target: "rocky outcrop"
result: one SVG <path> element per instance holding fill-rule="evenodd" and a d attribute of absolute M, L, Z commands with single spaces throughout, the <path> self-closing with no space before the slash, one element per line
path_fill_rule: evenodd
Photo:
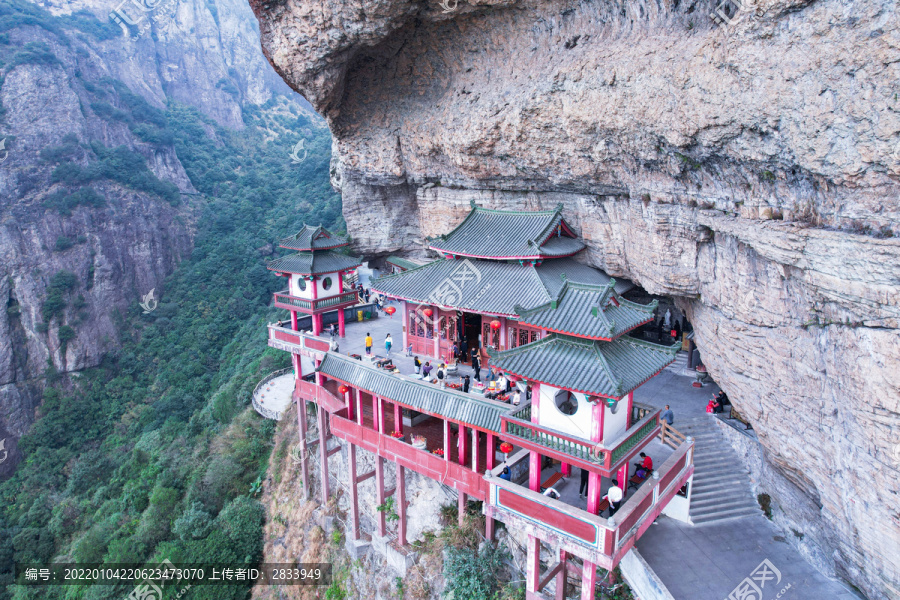
<path fill-rule="evenodd" d="M 122 320 L 152 289 L 156 300 L 164 299 L 164 280 L 191 251 L 195 224 L 194 188 L 172 143 L 138 136 L 140 118 L 152 118 L 135 97 L 162 111 L 169 100 L 194 107 L 226 128 L 243 128 L 242 106 L 260 104 L 289 89 L 259 53 L 257 26 L 247 6 L 239 0 L 220 0 L 214 3 L 147 2 L 139 11 L 136 2 L 118 5 L 135 24 L 125 36 L 109 19 L 111 8 L 81 1 L 54 0 L 46 5 L 55 18 L 25 3 L 8 6 L 9 22 L 19 25 L 5 29 L 0 40 L 0 272 L 0 438 L 0 478 L 10 474 L 20 458 L 16 441 L 33 421 L 48 371 L 64 375 L 99 364 L 105 354 L 118 347 Z M 86 168 L 100 160 L 93 144 L 124 149 L 147 166 L 155 179 L 175 185 L 182 194 L 171 199 L 105 178 L 92 180 L 88 186 L 102 199 L 102 207 L 85 202 L 61 211 L 46 202 L 52 195 L 76 192 L 82 183 L 68 184 L 53 175 L 58 167 Z M 62 305 L 50 319 L 44 309 L 56 282 Z M 16 19 L 21 10 L 33 10 L 36 16 Z M 99 21 L 77 13 L 92 10 Z M 68 280 L 53 279 L 61 272 Z"/>
<path fill-rule="evenodd" d="M 322 6 L 293 0 L 250 0 L 260 21 L 264 51 L 278 72 L 324 114 L 335 134 L 333 180 L 343 193 L 345 219 L 359 251 L 374 256 L 400 251 L 421 252 L 421 240 L 459 222 L 471 198 L 489 207 L 550 207 L 560 201 L 590 246 L 583 259 L 617 276 L 630 278 L 652 293 L 673 296 L 695 326 L 698 344 L 711 373 L 758 432 L 772 476 L 761 484 L 784 513 L 781 522 L 804 535 L 788 535 L 826 570 L 853 583 L 871 598 L 900 597 L 900 500 L 895 482 L 900 466 L 900 262 L 900 185 L 900 118 L 897 113 L 898 27 L 893 2 L 870 0 L 849 5 L 838 0 L 762 0 L 732 4 L 723 28 L 709 17 L 717 3 L 705 1 L 473 1 L 447 13 L 440 4 L 382 0 L 361 5 L 334 0 Z"/>

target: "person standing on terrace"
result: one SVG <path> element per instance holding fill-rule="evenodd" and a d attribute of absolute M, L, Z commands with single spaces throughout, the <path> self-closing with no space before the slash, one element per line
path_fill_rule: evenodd
<path fill-rule="evenodd" d="M 665 411 L 660 415 L 661 420 L 665 420 L 668 425 L 673 425 L 674 419 L 674 414 L 667 403 L 665 406 Z"/>
<path fill-rule="evenodd" d="M 478 354 L 476 350 L 473 350 L 472 355 L 472 367 L 474 371 L 474 377 L 476 381 L 481 381 L 480 368 L 480 362 Z"/>
<path fill-rule="evenodd" d="M 370 356 L 373 342 L 373 338 L 372 338 L 370 333 L 367 332 L 365 339 L 365 351 L 367 356 Z"/>
<path fill-rule="evenodd" d="M 390 333 L 389 332 L 386 336 L 385 341 L 385 348 L 387 356 L 390 356 L 391 352 L 392 344 L 392 337 Z"/>

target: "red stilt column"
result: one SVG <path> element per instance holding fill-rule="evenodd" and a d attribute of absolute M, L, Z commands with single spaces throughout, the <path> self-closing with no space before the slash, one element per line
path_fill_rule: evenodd
<path fill-rule="evenodd" d="M 571 465 L 568 463 L 563 463 L 565 462 L 561 463 L 561 474 L 565 477 L 570 477 L 571 475 Z"/>
<path fill-rule="evenodd" d="M 440 350 L 440 333 L 439 329 L 440 317 L 440 311 L 437 307 L 432 307 L 433 313 L 432 317 L 433 321 L 433 334 L 434 346 L 433 348 L 434 356 L 439 363 L 441 359 Z M 439 364 L 434 367 L 439 367 Z"/>
<path fill-rule="evenodd" d="M 345 308 L 338 309 L 338 331 L 340 339 L 345 337 L 345 320 L 346 322 Z"/>
<path fill-rule="evenodd" d="M 480 473 L 481 469 L 479 452 L 480 448 L 480 433 L 477 429 L 472 429 L 472 459 L 471 466 L 473 471 Z"/>
<path fill-rule="evenodd" d="M 444 422 L 444 459 L 449 461 L 452 453 L 451 449 L 452 447 L 451 441 L 452 439 L 452 430 L 450 426 L 450 422 L 445 419 Z"/>
<path fill-rule="evenodd" d="M 307 423 L 307 415 L 306 411 L 307 405 L 306 401 L 298 397 L 296 402 L 297 408 L 299 438 L 301 462 L 302 483 L 304 499 L 309 499 L 310 484 L 308 458 L 307 433 L 308 428 Z"/>
<path fill-rule="evenodd" d="M 562 567 L 556 577 L 556 589 L 555 600 L 565 600 L 565 594 L 567 570 L 566 566 L 568 555 L 566 551 L 560 549 L 559 558 Z"/>
<path fill-rule="evenodd" d="M 594 600 L 595 596 L 595 591 L 597 580 L 597 572 L 596 565 L 587 561 L 583 561 L 582 579 L 581 600 Z"/>
<path fill-rule="evenodd" d="M 402 327 L 402 336 L 403 350 L 405 351 L 409 344 L 409 333 L 408 328 L 410 322 L 408 304 L 406 301 L 401 301 L 401 307 Z"/>
<path fill-rule="evenodd" d="M 356 414 L 357 422 L 361 427 L 363 424 L 363 419 L 364 417 L 361 392 L 358 388 L 356 391 L 355 389 L 356 397 Z"/>
<path fill-rule="evenodd" d="M 353 388 L 351 388 L 345 396 L 345 400 L 348 410 L 347 414 L 347 418 L 352 421 L 355 421 L 356 409 L 356 404 L 355 394 L 359 392 Z"/>
<path fill-rule="evenodd" d="M 405 488 L 405 468 L 398 465 L 396 489 L 396 502 L 398 509 L 398 540 L 401 546 L 407 546 L 407 517 L 406 510 L 407 506 Z"/>
<path fill-rule="evenodd" d="M 303 375 L 302 370 L 301 356 L 297 354 L 292 354 L 292 365 L 294 370 L 295 378 L 295 382 L 301 379 Z"/>
<path fill-rule="evenodd" d="M 538 452 L 530 451 L 529 478 L 529 488 L 533 491 L 540 492 L 541 472 L 541 456 Z"/>
<path fill-rule="evenodd" d="M 401 406 L 397 403 L 394 403 L 394 430 L 403 433 L 402 410 Z"/>
<path fill-rule="evenodd" d="M 356 446 L 350 442 L 348 450 L 349 473 L 350 479 L 350 494 L 351 516 L 351 536 L 353 540 L 359 540 L 361 536 L 358 500 L 357 465 Z"/>
<path fill-rule="evenodd" d="M 327 439 L 326 435 L 327 423 L 327 417 L 325 409 L 317 405 L 319 437 L 319 450 L 321 465 L 321 474 L 322 480 L 321 484 L 322 498 L 322 503 L 326 505 L 330 494 L 329 484 L 328 467 Z"/>
<path fill-rule="evenodd" d="M 372 397 L 373 421 L 373 427 L 376 431 L 380 431 L 379 403 L 379 397 L 373 394 Z"/>
<path fill-rule="evenodd" d="M 292 330 L 297 331 L 299 330 L 298 320 L 298 316 L 297 311 L 290 311 L 291 319 L 291 326 Z"/>
<path fill-rule="evenodd" d="M 587 511 L 592 514 L 598 514 L 601 497 L 601 477 L 599 474 L 591 472 L 589 476 L 587 498 Z"/>
<path fill-rule="evenodd" d="M 384 465 L 384 459 L 377 455 L 375 459 L 376 485 L 377 491 L 377 498 L 379 506 L 385 503 Z M 377 511 L 378 515 L 378 535 L 382 537 L 386 536 L 386 513 L 382 511 Z"/>
<path fill-rule="evenodd" d="M 464 524 L 466 511 L 467 500 L 467 496 L 463 491 L 458 490 L 458 524 L 461 528 Z"/>
<path fill-rule="evenodd" d="M 492 470 L 495 466 L 495 436 L 492 434 L 487 434 L 486 451 L 486 470 Z"/>
<path fill-rule="evenodd" d="M 485 523 L 485 537 L 488 541 L 493 542 L 495 535 L 495 524 L 494 519 L 490 516 L 486 516 Z"/>
<path fill-rule="evenodd" d="M 534 536 L 529 535 L 526 543 L 527 547 L 526 570 L 526 594 L 530 594 L 529 598 L 533 597 L 537 598 L 539 593 L 538 589 L 540 577 L 540 540 Z"/>
<path fill-rule="evenodd" d="M 467 439 L 467 428 L 460 423 L 458 433 L 458 463 L 463 466 L 467 463 L 467 450 L 468 446 Z"/>

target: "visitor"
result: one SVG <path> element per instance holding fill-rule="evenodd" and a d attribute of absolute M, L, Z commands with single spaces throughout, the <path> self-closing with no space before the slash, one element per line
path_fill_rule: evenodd
<path fill-rule="evenodd" d="M 463 379 L 463 384 L 462 391 L 465 393 L 469 393 L 470 385 L 470 378 L 467 374 Z"/>
<path fill-rule="evenodd" d="M 476 381 L 481 381 L 480 368 L 480 363 L 478 355 L 476 350 L 473 350 L 472 355 L 472 366 L 474 373 L 474 377 Z"/>
<path fill-rule="evenodd" d="M 460 345 L 460 360 L 464 362 L 469 355 L 467 341 L 463 338 Z"/>
<path fill-rule="evenodd" d="M 441 363 L 437 371 L 436 377 L 439 381 L 440 387 L 443 388 L 445 387 L 446 369 L 446 365 L 443 363 Z"/>
<path fill-rule="evenodd" d="M 459 348 L 456 342 L 454 342 L 451 348 L 451 358 L 455 360 L 458 359 Z"/>
<path fill-rule="evenodd" d="M 517 388 L 514 394 L 512 399 L 512 403 L 514 406 L 518 406 L 520 404 L 521 400 L 521 393 L 519 389 Z"/>
<path fill-rule="evenodd" d="M 679 321 L 676 320 L 673 325 L 671 332 L 674 342 L 677 343 L 679 342 L 682 334 L 682 329 Z"/>
<path fill-rule="evenodd" d="M 367 332 L 365 339 L 365 351 L 367 356 L 371 356 L 371 351 L 373 342 L 373 338 L 372 338 L 370 333 Z"/>
<path fill-rule="evenodd" d="M 543 494 L 544 495 L 552 499 L 559 499 L 560 495 L 555 489 L 551 487 L 544 491 Z"/>
<path fill-rule="evenodd" d="M 426 361 L 426 362 L 423 368 L 422 367 L 422 372 L 425 379 L 428 379 L 433 368 L 430 363 L 430 361 Z"/>
<path fill-rule="evenodd" d="M 712 397 L 719 402 L 722 406 L 731 404 L 729 399 L 724 391 L 720 390 L 720 392 Z"/>
<path fill-rule="evenodd" d="M 512 480 L 511 479 L 511 474 L 509 468 L 510 467 L 504 467 L 502 472 L 499 477 L 508 481 Z"/>
<path fill-rule="evenodd" d="M 409 357 L 413 355 L 413 348 L 412 344 L 409 344 L 406 351 L 406 356 Z"/>
<path fill-rule="evenodd" d="M 645 452 L 641 452 L 639 456 L 642 460 L 635 464 L 636 471 L 642 469 L 648 473 L 652 470 L 653 466 L 653 462 L 651 457 L 647 456 Z M 646 476 L 642 476 L 643 479 Z"/>
<path fill-rule="evenodd" d="M 608 490 L 605 496 L 602 498 L 608 500 L 610 507 L 610 511 L 609 516 L 612 517 L 618 510 L 624 496 L 622 489 L 619 487 L 617 478 L 612 480 L 613 485 Z"/>
<path fill-rule="evenodd" d="M 386 336 L 385 341 L 385 348 L 387 356 L 391 355 L 392 340 L 392 336 L 389 332 Z"/>
<path fill-rule="evenodd" d="M 674 419 L 674 414 L 669 405 L 665 405 L 665 411 L 661 415 L 661 419 L 666 421 L 669 426 L 673 425 Z"/>
<path fill-rule="evenodd" d="M 583 499 L 585 498 L 589 485 L 589 471 L 583 468 L 581 468 L 580 478 L 579 497 Z"/>
<path fill-rule="evenodd" d="M 365 288 L 364 295 L 366 303 L 369 303 L 370 299 L 370 290 Z"/>
<path fill-rule="evenodd" d="M 339 352 L 339 346 L 337 340 L 334 338 L 332 338 L 329 347 L 330 351 L 335 352 Z"/>
<path fill-rule="evenodd" d="M 496 386 L 500 393 L 506 392 L 507 382 L 502 373 L 496 380 Z"/>
<path fill-rule="evenodd" d="M 329 332 L 331 336 L 331 337 L 335 337 L 336 333 L 336 328 L 334 323 L 332 323 L 329 327 Z"/>
<path fill-rule="evenodd" d="M 422 364 L 418 356 L 417 355 L 414 359 L 415 374 L 418 375 L 421 373 Z"/>

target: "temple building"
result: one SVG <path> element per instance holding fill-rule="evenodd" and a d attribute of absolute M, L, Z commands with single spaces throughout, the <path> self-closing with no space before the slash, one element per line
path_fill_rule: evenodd
<path fill-rule="evenodd" d="M 301 443 L 306 456 L 307 402 L 316 403 L 323 502 L 329 497 L 328 458 L 341 451 L 348 462 L 352 542 L 362 540 L 357 485 L 374 476 L 379 505 L 393 494 L 398 511 L 397 540 L 406 545 L 406 468 L 457 489 L 461 519 L 468 498 L 483 501 L 487 538 L 493 539 L 496 519 L 502 521 L 511 533 L 527 539 L 526 597 L 534 600 L 553 579 L 561 599 L 567 571 L 578 572 L 583 600 L 593 599 L 598 566 L 611 571 L 661 512 L 686 519 L 693 468 L 693 442 L 668 436 L 658 409 L 634 403 L 634 391 L 673 361 L 678 347 L 650 343 L 627 335 L 652 319 L 657 304 L 640 305 L 621 296 L 629 286 L 571 258 L 586 247 L 557 209 L 550 211 L 498 211 L 474 207 L 464 221 L 450 233 L 427 242 L 443 257 L 420 266 L 410 264 L 370 283 L 373 289 L 402 303 L 404 347 L 448 362 L 460 355 L 468 362 L 474 354 L 506 379 L 490 380 L 465 392 L 446 381 L 440 383 L 379 368 L 377 361 L 330 352 L 327 339 L 270 325 L 270 345 L 312 359 L 316 371 L 303 374 L 299 360 L 294 361 Z M 659 459 L 652 467 L 633 474 L 631 464 L 644 449 Z M 358 474 L 357 451 L 361 448 L 376 456 L 374 471 Z M 576 467 L 588 487 L 576 498 L 573 482 L 563 488 Z M 386 490 L 385 470 L 392 463 L 397 472 L 395 488 Z M 375 539 L 385 538 L 387 525 L 382 512 Z M 541 551 L 556 559 L 541 573 Z M 308 466 L 303 462 L 304 486 L 309 482 Z"/>

